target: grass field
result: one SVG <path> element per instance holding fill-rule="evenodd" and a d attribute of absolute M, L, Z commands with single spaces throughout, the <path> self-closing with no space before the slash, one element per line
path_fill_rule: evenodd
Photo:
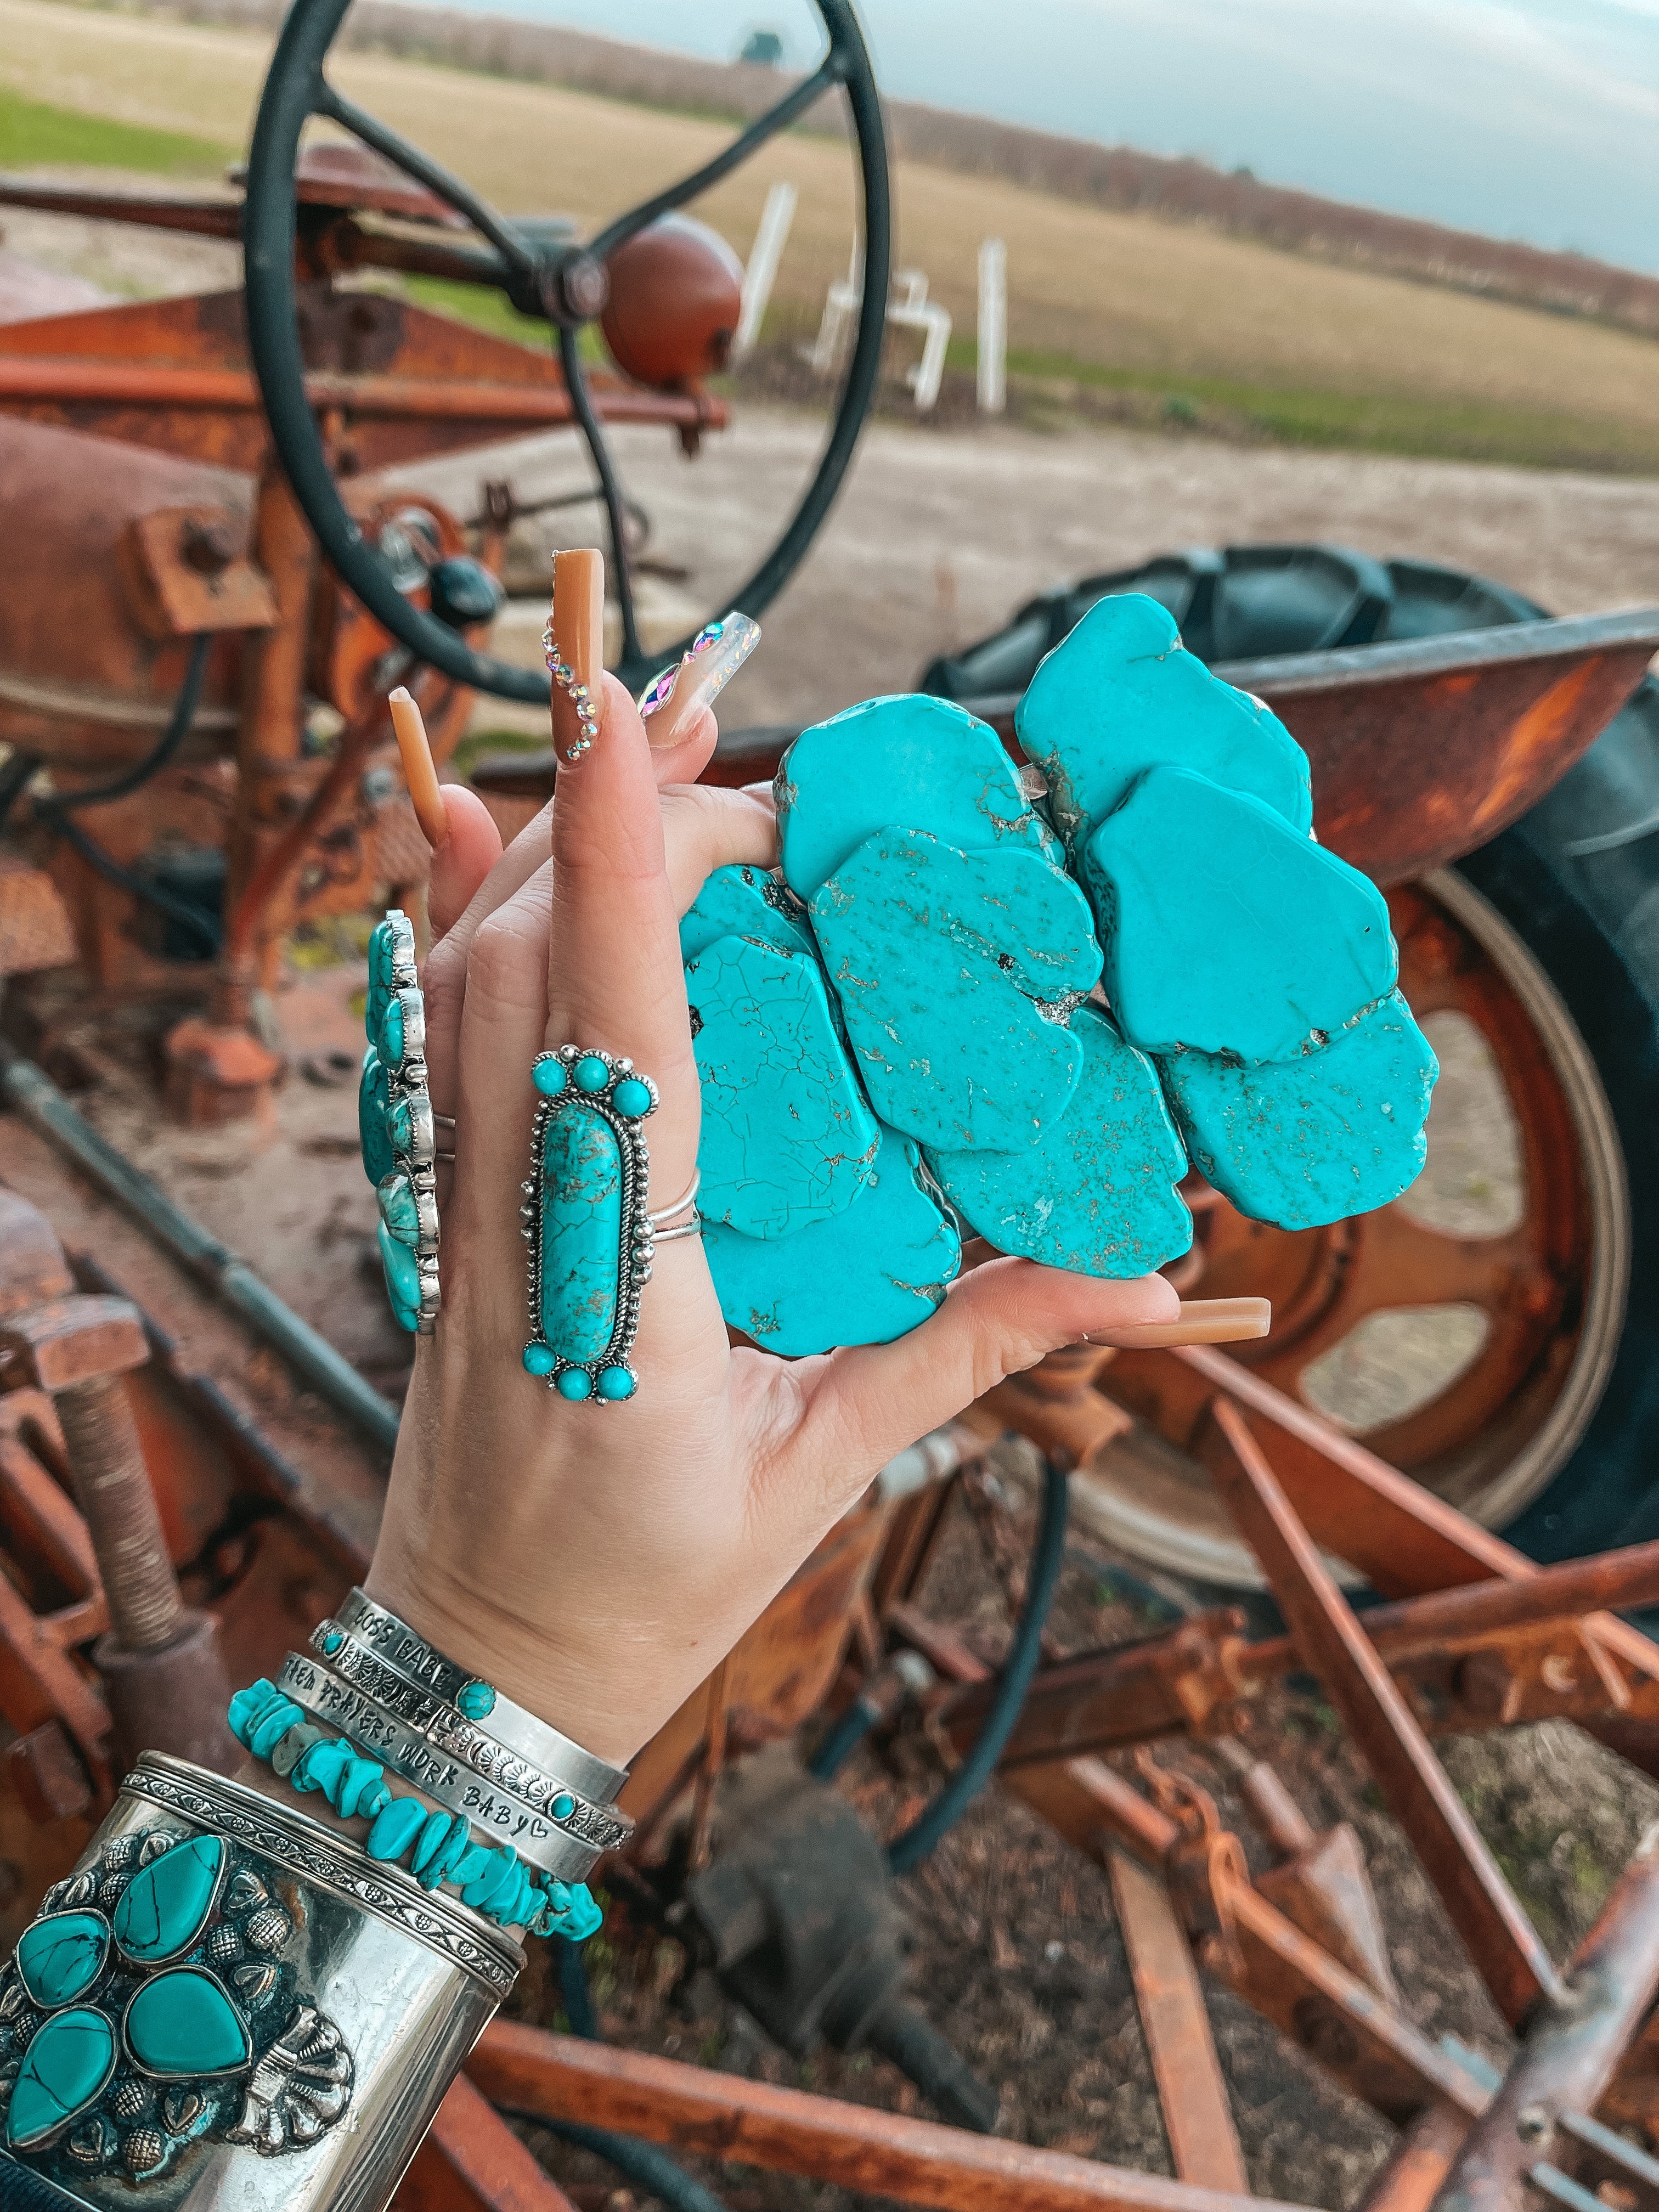
<path fill-rule="evenodd" d="M 1659 475 L 1659 345 L 1605 326 L 1326 264 L 1196 228 L 1061 200 L 1002 182 L 901 161 L 895 173 L 901 266 L 915 265 L 970 334 L 976 247 L 986 234 L 1002 235 L 1009 249 L 1011 370 L 1044 386 L 1144 395 L 1174 417 L 1294 442 Z M 109 160 L 158 168 L 162 148 L 245 143 L 266 59 L 267 41 L 249 33 L 32 0 L 0 0 L 0 86 L 18 106 L 21 148 L 82 142 L 82 151 L 20 150 L 0 134 L 0 158 L 10 163 Z M 343 89 L 471 180 L 507 211 L 560 210 L 592 222 L 704 161 L 730 135 L 720 123 L 426 64 L 343 54 L 331 70 Z M 801 197 L 776 295 L 781 326 L 812 320 L 830 277 L 846 268 L 854 210 L 847 149 L 826 138 L 793 134 L 773 143 L 696 209 L 745 252 L 770 180 L 788 176 Z M 71 127 L 78 116 L 147 134 L 148 157 L 97 153 L 97 131 Z"/>

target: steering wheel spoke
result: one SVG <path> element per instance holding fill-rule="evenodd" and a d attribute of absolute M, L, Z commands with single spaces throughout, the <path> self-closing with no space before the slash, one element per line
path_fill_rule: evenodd
<path fill-rule="evenodd" d="M 325 79 L 321 79 L 314 112 L 327 117 L 456 210 L 493 246 L 515 275 L 529 277 L 535 274 L 539 258 L 517 231 L 465 183 L 387 126 L 338 93 Z"/>

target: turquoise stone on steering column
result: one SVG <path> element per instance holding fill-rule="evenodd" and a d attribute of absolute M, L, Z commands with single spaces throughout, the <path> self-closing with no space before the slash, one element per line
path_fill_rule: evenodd
<path fill-rule="evenodd" d="M 58 2013 L 38 2030 L 23 2053 L 11 2094 L 5 2130 L 7 2145 L 14 2150 L 28 2151 L 42 2147 L 102 2094 L 114 2071 L 117 2054 L 114 2031 L 110 2022 L 98 2011 L 84 2008 Z"/>
<path fill-rule="evenodd" d="M 1079 1009 L 1073 1020 L 1083 1055 L 1083 1071 L 1070 1105 L 1036 1146 L 1016 1153 L 928 1152 L 927 1159 L 946 1196 L 972 1228 L 1001 1250 L 1075 1273 L 1119 1279 L 1152 1272 L 1190 1249 L 1192 1220 L 1176 1188 L 1188 1164 L 1152 1063 L 1121 1040 L 1109 1018 L 1091 1005 Z"/>
<path fill-rule="evenodd" d="M 30 2000 L 41 2009 L 48 2012 L 75 2001 L 95 1982 L 102 1970 L 112 1938 L 109 1923 L 102 1913 L 93 1911 L 66 1911 L 50 1914 L 33 1923 L 18 1939 L 14 1961 Z"/>
<path fill-rule="evenodd" d="M 708 947 L 685 970 L 702 1101 L 699 1206 L 705 1221 L 722 1222 L 751 1237 L 775 1240 L 843 1211 L 871 1178 L 880 1133 L 840 1042 L 816 958 L 746 937 L 727 936 Z"/>
<path fill-rule="evenodd" d="M 864 702 L 802 732 L 784 755 L 775 781 L 782 872 L 790 887 L 805 901 L 869 838 L 902 823 L 926 830 L 963 851 L 1057 855 L 1056 841 L 1024 796 L 1018 773 L 995 732 L 957 704 L 924 695 L 900 695 Z"/>
<path fill-rule="evenodd" d="M 844 1020 L 858 1073 L 880 1118 L 929 1146 L 1012 1151 L 1031 1145 L 1065 1109 L 1079 1076 L 1082 1050 L 1066 1024 L 1044 1012 L 1043 1005 L 1088 992 L 1100 973 L 1101 956 L 1087 902 L 1069 879 L 1034 853 L 965 854 L 927 834 L 896 830 L 871 838 L 821 886 L 809 908 Z"/>
<path fill-rule="evenodd" d="M 388 1087 L 386 1072 L 373 1043 L 365 1051 L 360 1083 L 358 1106 L 360 1144 L 365 1171 L 372 1183 L 378 1184 L 395 1164 L 395 1157 L 388 1130 Z"/>
<path fill-rule="evenodd" d="M 1243 1213 L 1296 1231 L 1371 1212 L 1397 1196 L 1414 1181 L 1426 1160 L 1425 1122 L 1439 1064 L 1397 990 L 1354 1019 L 1322 1047 L 1280 1062 L 1243 1066 L 1194 1051 L 1161 1060 L 1159 1071 L 1194 1164 L 1210 1183 Z"/>
<path fill-rule="evenodd" d="M 540 1239 L 539 1317 L 545 1342 L 562 1358 L 583 1365 L 603 1356 L 615 1332 L 619 1304 L 623 1191 L 623 1164 L 617 1136 L 599 1112 L 580 1103 L 573 1092 L 570 1103 L 550 1115 L 542 1139 L 543 1185 Z"/>
<path fill-rule="evenodd" d="M 757 939 L 785 950 L 811 954 L 814 949 L 811 933 L 786 888 L 765 871 L 747 864 L 719 867 L 707 878 L 695 902 L 681 920 L 679 928 L 682 959 L 690 963 L 721 938 L 733 934 Z"/>
<path fill-rule="evenodd" d="M 1277 811 L 1297 833 L 1306 833 L 1313 818 L 1307 757 L 1267 706 L 1217 678 L 1182 646 L 1176 623 L 1167 611 L 1145 594 L 1129 593 L 1099 599 L 1040 665 L 1016 712 L 1015 726 L 1021 747 L 1047 778 L 1053 820 L 1074 846 L 1121 802 L 1133 781 L 1150 769 L 1165 764 L 1192 769 L 1230 790 L 1251 794 Z"/>
<path fill-rule="evenodd" d="M 143 1965 L 157 1964 L 177 1956 L 192 1946 L 213 1909 L 225 1863 L 226 1844 L 223 1837 L 208 1832 L 173 1844 L 135 1875 L 113 1909 L 112 1925 L 116 1944 L 126 1957 Z"/>
<path fill-rule="evenodd" d="M 1165 1054 L 1183 1047 L 1258 1061 L 1283 1060 L 1333 1033 L 1394 988 L 1398 966 L 1385 901 L 1372 884 L 1333 854 L 1292 830 L 1270 807 L 1182 769 L 1157 769 L 1139 779 L 1122 805 L 1096 830 L 1086 848 L 1086 879 L 1094 896 L 1106 957 L 1103 987 L 1123 1033 L 1144 1051 Z"/>
<path fill-rule="evenodd" d="M 916 1146 L 893 1130 L 883 1128 L 870 1180 L 844 1211 L 801 1229 L 783 1243 L 763 1241 L 705 1222 L 702 1242 L 724 1318 L 764 1349 L 798 1357 L 848 1345 L 890 1341 L 916 1328 L 937 1310 L 960 1267 L 960 1241 L 924 1173 Z"/>
<path fill-rule="evenodd" d="M 126 2009 L 122 2033 L 130 2055 L 146 2073 L 165 2081 L 238 2072 L 250 2063 L 253 2052 L 245 2024 L 216 1977 L 198 1966 L 180 1966 L 158 1975 L 141 1985 Z"/>

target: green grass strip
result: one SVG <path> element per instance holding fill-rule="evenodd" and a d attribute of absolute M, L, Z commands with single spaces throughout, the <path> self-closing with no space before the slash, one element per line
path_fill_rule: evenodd
<path fill-rule="evenodd" d="M 235 149 L 204 137 L 107 119 L 35 101 L 0 85 L 0 168 L 16 169 L 47 165 L 115 167 L 166 175 L 202 175 L 219 173 L 235 155 Z"/>

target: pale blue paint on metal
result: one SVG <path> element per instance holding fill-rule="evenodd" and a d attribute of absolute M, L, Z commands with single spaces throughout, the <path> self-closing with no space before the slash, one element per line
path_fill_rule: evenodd
<path fill-rule="evenodd" d="M 719 867 L 707 878 L 697 896 L 679 923 L 682 960 L 690 962 L 721 938 L 732 934 L 751 937 L 787 950 L 813 952 L 812 939 L 799 908 L 782 884 L 765 870 L 747 864 Z"/>
<path fill-rule="evenodd" d="M 947 1198 L 972 1228 L 1002 1251 L 1096 1277 L 1125 1278 L 1152 1271 L 1188 1250 L 1193 1239 L 1190 1215 L 1176 1190 L 1188 1164 L 1151 1062 L 1122 1041 L 1111 1021 L 1095 1006 L 1078 1010 L 1073 1026 L 1084 1055 L 1081 1077 L 1069 1107 L 1035 1148 L 1011 1153 L 928 1152 L 927 1161 Z"/>
<path fill-rule="evenodd" d="M 582 1365 L 602 1356 L 614 1334 L 620 1284 L 623 1168 L 617 1136 L 599 1111 L 580 1103 L 573 1092 L 570 1103 L 550 1115 L 542 1138 L 543 1174 L 539 1304 L 542 1333 L 547 1343 L 566 1360 Z"/>
<path fill-rule="evenodd" d="M 1194 1163 L 1217 1189 L 1243 1212 L 1288 1229 L 1310 1228 L 1372 1211 L 1399 1195 L 1420 1173 L 1426 1154 L 1425 1128 L 1438 1066 L 1432 1050 L 1398 992 L 1393 992 L 1319 1048 L 1284 1062 L 1238 1066 L 1193 1051 L 1160 1060 L 1160 1072 Z"/>
<path fill-rule="evenodd" d="M 843 1212 L 871 1178 L 880 1135 L 875 1116 L 863 1097 L 831 1016 L 821 970 L 814 956 L 735 935 L 720 939 L 689 964 L 685 976 L 702 1098 L 699 1206 L 706 1222 L 720 1222 L 755 1239 L 776 1240 Z"/>
<path fill-rule="evenodd" d="M 1278 811 L 1297 831 L 1306 832 L 1312 822 L 1310 778 L 1306 756 L 1270 708 L 1215 677 L 1181 645 L 1177 626 L 1168 611 L 1142 593 L 1103 598 L 1042 662 L 1016 713 L 1016 729 L 1022 748 L 1048 781 L 1051 817 L 1073 844 L 1118 805 L 1133 780 L 1150 768 L 1167 764 L 1191 769 L 1231 790 L 1249 793 Z"/>
<path fill-rule="evenodd" d="M 1368 879 L 1305 836 L 1297 835 L 1271 807 L 1186 770 L 1158 768 L 1143 776 L 1088 841 L 1085 872 L 1105 945 L 1104 990 L 1125 1035 L 1144 1050 L 1161 1054 L 1185 1047 L 1255 1060 L 1284 1060 L 1330 1035 L 1395 987 L 1398 963 L 1385 901 Z"/>
<path fill-rule="evenodd" d="M 917 1146 L 890 1129 L 883 1129 L 871 1179 L 848 1208 L 778 1243 L 768 1243 L 706 1223 L 703 1244 L 725 1319 L 765 1349 L 795 1357 L 843 1345 L 887 1342 L 907 1334 L 933 1315 L 960 1267 L 960 1242 L 923 1172 Z"/>

